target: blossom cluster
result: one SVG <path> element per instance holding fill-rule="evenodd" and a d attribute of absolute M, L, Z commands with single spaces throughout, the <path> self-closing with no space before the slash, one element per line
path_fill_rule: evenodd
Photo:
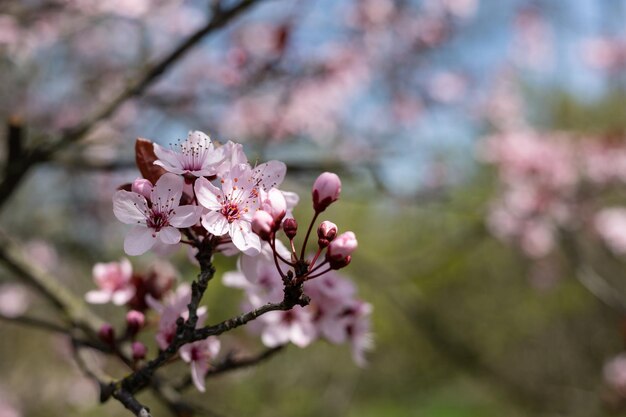
<path fill-rule="evenodd" d="M 327 172 L 319 175 L 311 192 L 314 214 L 299 252 L 294 241 L 299 229 L 291 211 L 300 199 L 297 194 L 279 189 L 286 175 L 286 165 L 278 160 L 252 166 L 239 143 L 229 142 L 219 146 L 202 132 L 196 131 L 170 149 L 141 139 L 137 144 L 137 162 L 143 176 L 118 190 L 113 197 L 113 211 L 118 220 L 132 226 L 124 241 L 126 255 L 137 256 L 152 250 L 162 256 L 185 244 L 198 259 L 220 253 L 227 255 L 240 254 L 238 271 L 226 273 L 223 280 L 226 285 L 243 289 L 246 297 L 245 308 L 255 309 L 267 304 L 289 302 L 288 308 L 262 314 L 250 327 L 261 334 L 261 342 L 271 348 L 291 343 L 303 348 L 320 337 L 336 344 L 350 343 L 356 364 L 365 365 L 364 353 L 372 347 L 369 325 L 371 305 L 357 298 L 355 286 L 336 272 L 350 263 L 357 244 L 355 233 L 349 231 L 339 234 L 337 224 L 323 220 L 316 229 L 317 250 L 310 256 L 305 249 L 319 215 L 340 197 L 341 181 L 337 175 Z M 100 330 L 100 338 L 113 347 L 129 341 L 134 361 L 145 360 L 148 348 L 135 337 L 149 326 L 148 314 L 159 315 L 155 338 L 158 349 L 163 352 L 174 342 L 181 320 L 189 319 L 192 288 L 187 282 L 177 284 L 176 272 L 163 261 L 147 273 L 134 273 L 129 259 L 116 262 L 95 264 L 92 274 L 98 289 L 87 292 L 86 301 L 93 303 L 111 303 L 128 307 L 125 331 L 119 332 L 108 324 Z M 205 391 L 204 378 L 220 351 L 221 343 L 216 336 L 183 345 L 178 352 L 180 359 L 190 364 L 192 381 L 200 391 Z M 206 306 L 197 308 L 196 328 L 203 327 L 207 317 Z M 277 236 L 281 230 L 288 239 L 289 249 Z"/>
<path fill-rule="evenodd" d="M 616 185 L 626 183 L 626 144 L 610 138 L 578 138 L 566 133 L 543 134 L 528 130 L 523 130 L 493 135 L 483 143 L 482 156 L 484 160 L 496 166 L 501 187 L 499 195 L 491 204 L 487 223 L 493 234 L 504 241 L 516 244 L 530 258 L 540 258 L 551 252 L 556 244 L 559 231 L 577 227 L 589 227 L 604 241 L 608 248 L 618 254 L 626 254 L 626 209 L 619 207 L 603 207 L 586 197 L 586 204 L 581 204 L 581 197 L 604 190 L 609 190 Z"/>

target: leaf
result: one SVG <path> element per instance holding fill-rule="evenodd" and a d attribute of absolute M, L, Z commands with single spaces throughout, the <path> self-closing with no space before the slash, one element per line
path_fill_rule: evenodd
<path fill-rule="evenodd" d="M 136 164 L 143 177 L 148 180 L 153 184 L 167 171 L 159 166 L 153 163 L 158 159 L 154 153 L 153 142 L 147 139 L 141 138 L 137 138 L 135 147 L 136 159 Z"/>

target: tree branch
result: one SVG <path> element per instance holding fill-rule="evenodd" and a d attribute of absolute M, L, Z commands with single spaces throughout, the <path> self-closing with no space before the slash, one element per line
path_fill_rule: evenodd
<path fill-rule="evenodd" d="M 20 159 L 7 161 L 7 173 L 0 184 L 0 208 L 4 205 L 10 196 L 34 165 L 50 160 L 56 153 L 69 145 L 82 139 L 95 128 L 97 124 L 114 114 L 126 101 L 141 94 L 172 67 L 183 56 L 206 36 L 223 27 L 233 19 L 252 6 L 256 4 L 261 0 L 241 0 L 238 4 L 226 10 L 219 8 L 214 8 L 214 14 L 207 24 L 188 37 L 170 52 L 158 61 L 148 67 L 146 71 L 108 102 L 81 123 L 67 130 L 59 140 L 52 144 L 23 154 Z"/>

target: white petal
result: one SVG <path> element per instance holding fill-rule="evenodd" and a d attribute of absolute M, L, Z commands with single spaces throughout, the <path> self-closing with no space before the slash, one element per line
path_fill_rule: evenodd
<path fill-rule="evenodd" d="M 202 224 L 206 230 L 216 236 L 222 236 L 228 232 L 228 222 L 222 214 L 215 211 L 211 211 L 202 217 Z"/>
<path fill-rule="evenodd" d="M 85 298 L 87 302 L 94 304 L 103 304 L 108 303 L 111 299 L 111 293 L 107 291 L 93 290 L 86 293 Z"/>
<path fill-rule="evenodd" d="M 198 362 L 194 360 L 191 364 L 191 372 L 192 380 L 197 389 L 201 392 L 205 392 L 205 383 L 204 379 L 207 369 L 206 365 Z"/>
<path fill-rule="evenodd" d="M 135 288 L 133 287 L 129 287 L 123 290 L 113 292 L 112 300 L 113 304 L 118 305 L 123 305 L 125 304 L 132 299 L 135 294 Z"/>
<path fill-rule="evenodd" d="M 127 255 L 134 256 L 141 255 L 150 249 L 156 243 L 156 235 L 151 228 L 136 226 L 129 233 L 126 237 L 124 243 L 124 249 Z"/>
<path fill-rule="evenodd" d="M 229 287 L 240 288 L 244 289 L 250 287 L 250 283 L 243 274 L 239 272 L 232 271 L 230 272 L 226 272 L 223 274 L 222 281 L 225 286 Z"/>
<path fill-rule="evenodd" d="M 165 227 L 158 232 L 158 236 L 161 242 L 169 245 L 173 245 L 179 243 L 181 239 L 181 234 L 179 230 L 173 227 L 169 226 Z"/>
<path fill-rule="evenodd" d="M 128 224 L 146 224 L 146 217 L 143 211 L 148 209 L 146 201 L 144 197 L 136 193 L 120 190 L 115 193 L 113 200 L 113 208 L 114 214 L 119 221 Z"/>
<path fill-rule="evenodd" d="M 197 223 L 202 213 L 202 208 L 197 206 L 188 205 L 184 206 L 180 206 L 174 209 L 174 214 L 170 217 L 169 222 L 172 226 L 179 228 L 183 228 L 192 226 Z"/>
<path fill-rule="evenodd" d="M 211 210 L 220 210 L 222 205 L 218 200 L 218 196 L 222 196 L 221 190 L 216 187 L 209 181 L 205 178 L 201 177 L 195 181 L 194 189 L 199 203 L 203 206 Z"/>

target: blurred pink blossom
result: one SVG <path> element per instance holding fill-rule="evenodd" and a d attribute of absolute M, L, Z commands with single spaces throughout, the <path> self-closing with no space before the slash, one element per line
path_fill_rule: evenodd
<path fill-rule="evenodd" d="M 93 268 L 93 279 L 100 290 L 93 290 L 86 293 L 85 298 L 89 303 L 100 304 L 111 302 L 117 305 L 123 305 L 130 301 L 135 294 L 135 288 L 132 283 L 132 266 L 129 260 L 124 258 L 120 262 L 100 263 L 95 264 Z"/>
<path fill-rule="evenodd" d="M 626 254 L 626 208 L 620 207 L 604 208 L 596 214 L 594 218 L 594 225 L 596 230 L 600 236 L 605 242 L 608 247 L 614 252 L 618 254 Z"/>

